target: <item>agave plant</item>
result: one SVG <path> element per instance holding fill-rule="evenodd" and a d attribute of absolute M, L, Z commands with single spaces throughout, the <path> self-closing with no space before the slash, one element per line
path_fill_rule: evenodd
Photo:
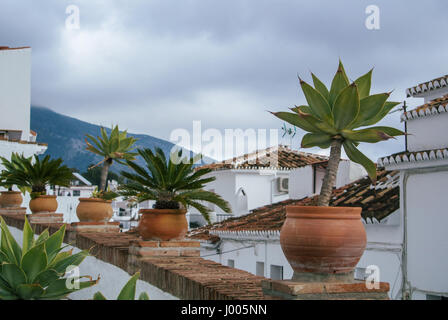
<path fill-rule="evenodd" d="M 312 73 L 314 88 L 299 78 L 301 86 L 308 104 L 291 108 L 292 112 L 273 112 L 274 115 L 283 120 L 308 132 L 303 138 L 301 144 L 302 148 L 319 147 L 325 149 L 331 147 L 330 156 L 320 195 L 318 201 L 318 206 L 328 206 L 335 182 L 340 159 L 342 146 L 350 160 L 360 164 L 365 168 L 370 178 L 374 181 L 376 180 L 376 166 L 372 161 L 357 149 L 360 142 L 375 143 L 405 134 L 401 130 L 383 126 L 372 126 L 384 118 L 399 103 L 387 101 L 391 93 L 370 94 L 372 70 L 350 83 L 341 60 L 338 69 L 333 79 L 330 90 Z"/>
<path fill-rule="evenodd" d="M 139 271 L 132 276 L 122 289 L 119 294 L 116 300 L 135 300 L 136 288 L 136 284 L 140 275 Z M 93 297 L 93 300 L 107 300 L 107 298 L 100 292 L 96 292 Z M 149 300 L 149 296 L 146 292 L 142 292 L 139 296 L 139 300 Z"/>
<path fill-rule="evenodd" d="M 4 179 L 4 183 L 8 185 L 17 185 L 22 191 L 27 190 L 31 192 L 31 196 L 44 195 L 46 194 L 46 185 L 69 186 L 73 177 L 71 169 L 64 165 L 62 165 L 63 161 L 62 159 L 50 159 L 49 155 L 45 156 L 42 160 L 36 155 L 33 157 L 27 157 L 13 153 L 11 160 L 1 157 L 2 164 L 5 168 L 2 173 Z"/>
<path fill-rule="evenodd" d="M 101 136 L 94 137 L 91 135 L 87 134 L 86 142 L 87 146 L 87 150 L 101 156 L 103 160 L 90 168 L 93 168 L 103 164 L 101 175 L 100 185 L 99 187 L 101 191 L 106 191 L 106 185 L 109 169 L 113 163 L 114 160 L 119 163 L 124 164 L 123 160 L 134 160 L 136 153 L 130 152 L 134 149 L 134 145 L 137 140 L 131 136 L 127 137 L 127 131 L 120 132 L 118 126 L 112 127 L 110 135 L 107 135 L 106 128 L 101 128 Z"/>
<path fill-rule="evenodd" d="M 203 176 L 210 173 L 212 169 L 204 168 L 195 170 L 194 165 L 202 156 L 198 155 L 190 160 L 186 157 L 182 157 L 182 150 L 171 153 L 170 158 L 167 160 L 164 153 L 160 148 L 156 148 L 155 153 L 151 149 L 138 150 L 139 155 L 143 158 L 146 163 L 146 169 L 131 161 L 127 161 L 127 165 L 133 169 L 134 173 L 123 171 L 121 173 L 124 177 L 128 179 L 128 182 L 120 187 L 120 194 L 126 197 L 132 197 L 136 198 L 138 202 L 149 200 L 156 200 L 155 208 L 160 209 L 175 209 L 193 207 L 197 209 L 210 224 L 210 219 L 209 214 L 212 210 L 204 205 L 200 202 L 209 202 L 214 204 L 229 214 L 231 211 L 229 204 L 221 197 L 215 193 L 203 189 L 206 184 L 215 180 L 215 176 L 206 178 Z"/>
<path fill-rule="evenodd" d="M 77 266 L 90 254 L 86 250 L 73 254 L 72 250 L 61 251 L 67 247 L 62 246 L 65 233 L 65 224 L 56 232 L 50 236 L 47 228 L 35 239 L 33 231 L 26 217 L 23 232 L 23 243 L 22 247 L 16 242 L 3 219 L 0 217 L 1 238 L 0 243 L 0 300 L 15 300 L 19 299 L 34 300 L 55 300 L 64 298 L 71 293 L 94 285 L 99 281 L 87 276 L 65 278 L 68 266 Z M 86 281 L 80 281 L 82 278 L 90 278 Z"/>

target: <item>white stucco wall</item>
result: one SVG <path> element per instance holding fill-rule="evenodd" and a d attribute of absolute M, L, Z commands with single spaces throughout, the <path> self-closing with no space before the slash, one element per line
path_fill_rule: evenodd
<path fill-rule="evenodd" d="M 68 298 L 75 300 L 91 300 L 94 294 L 99 291 L 108 299 L 115 300 L 122 288 L 131 277 L 128 273 L 113 265 L 100 260 L 92 256 L 88 256 L 79 266 L 80 275 L 88 275 L 95 279 L 100 275 L 100 280 L 98 284 L 90 288 L 87 288 L 71 294 Z M 144 281 L 137 280 L 136 299 L 143 292 L 147 292 L 151 300 L 178 300 L 178 298 L 155 287 Z M 16 228 L 9 227 L 9 229 L 16 240 L 22 246 L 22 239 L 23 235 L 22 231 Z M 76 253 L 80 251 L 78 248 L 74 248 L 73 253 Z M 71 249 L 70 245 L 67 250 Z"/>
<path fill-rule="evenodd" d="M 31 81 L 31 48 L 14 50 L 0 50 L 0 115 L 0 129 L 19 130 L 23 131 L 21 140 L 29 141 L 30 123 L 30 103 Z"/>
<path fill-rule="evenodd" d="M 422 117 L 407 121 L 408 131 L 410 134 L 408 137 L 408 148 L 410 152 L 417 151 L 439 149 L 448 147 L 448 113 L 441 113 L 441 114 Z"/>
<path fill-rule="evenodd" d="M 423 291 L 430 292 L 443 293 L 448 297 L 448 278 L 447 274 L 448 268 L 448 240 L 447 236 L 448 218 L 448 202 L 444 194 L 448 188 L 448 167 L 442 167 L 439 171 L 433 172 L 418 171 L 410 172 L 407 180 L 404 180 L 404 201 L 406 202 L 407 238 L 407 258 L 408 280 L 416 295 Z"/>
<path fill-rule="evenodd" d="M 15 142 L 0 140 L 0 156 L 5 158 L 10 159 L 13 152 L 14 153 L 22 154 L 26 157 L 29 157 L 35 154 L 41 154 L 45 152 L 47 148 L 47 146 L 35 144 L 26 144 Z M 9 118 L 4 116 L 5 115 L 1 114 L 0 119 Z M 0 163 L 0 171 L 4 168 Z"/>

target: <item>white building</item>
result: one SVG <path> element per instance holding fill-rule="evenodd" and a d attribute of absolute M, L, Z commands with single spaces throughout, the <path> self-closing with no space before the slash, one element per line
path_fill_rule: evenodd
<path fill-rule="evenodd" d="M 448 226 L 447 203 L 443 195 L 448 185 L 448 113 L 448 77 L 443 77 L 407 90 L 409 95 L 425 98 L 425 104 L 402 115 L 402 120 L 407 122 L 408 135 L 408 151 L 379 159 L 378 166 L 386 169 L 378 172 L 378 183 L 372 186 L 368 178 L 361 179 L 335 190 L 330 205 L 341 206 L 358 206 L 363 208 L 362 214 L 367 234 L 367 247 L 355 271 L 355 277 L 359 279 L 365 278 L 369 270 L 378 267 L 380 281 L 389 282 L 391 290 L 388 295 L 393 299 L 445 299 L 448 295 L 448 278 L 445 273 L 448 269 L 448 242 L 446 230 Z M 259 208 L 247 215 L 191 231 L 190 237 L 201 240 L 203 257 L 257 274 L 276 279 L 290 279 L 293 273 L 292 269 L 284 256 L 279 241 L 279 232 L 284 221 L 286 205 L 306 205 L 312 203 L 313 199 L 309 197 L 301 200 L 289 200 Z M 291 185 L 299 179 L 290 179 L 290 189 L 303 187 Z"/>
<path fill-rule="evenodd" d="M 0 152 L 0 156 L 10 159 L 12 152 L 14 152 L 28 156 L 44 153 L 47 148 L 45 144 L 36 143 L 36 133 L 30 130 L 31 70 L 31 48 L 27 47 L 19 48 L 0 47 Z"/>
<path fill-rule="evenodd" d="M 231 217 L 240 216 L 255 208 L 289 199 L 298 199 L 314 194 L 319 190 L 323 178 L 328 157 L 294 150 L 286 146 L 280 145 L 224 161 L 203 166 L 199 168 L 209 168 L 213 170 L 208 176 L 213 176 L 217 179 L 207 185 L 207 190 L 213 191 L 222 196 L 230 205 L 232 209 L 232 215 L 226 214 L 220 209 L 210 205 L 213 210 L 211 217 L 213 222 L 218 222 Z M 363 176 L 364 172 L 358 165 L 344 159 L 340 165 L 340 169 L 337 180 L 337 185 L 342 186 Z M 194 222 L 204 226 L 205 221 L 196 210 L 192 209 L 188 214 L 190 222 Z M 301 182 L 298 184 L 289 184 L 291 179 Z"/>
<path fill-rule="evenodd" d="M 406 122 L 408 131 L 408 151 L 382 158 L 378 162 L 388 169 L 400 171 L 400 192 L 401 222 L 403 226 L 403 238 L 404 242 L 402 258 L 403 280 L 404 285 L 403 290 L 404 296 L 413 299 L 439 299 L 448 297 L 448 277 L 446 273 L 448 269 L 448 239 L 447 235 L 448 219 L 448 200 L 443 196 L 448 187 L 448 75 L 408 89 L 406 94 L 413 97 L 424 98 L 424 105 L 403 114 L 401 119 Z"/>

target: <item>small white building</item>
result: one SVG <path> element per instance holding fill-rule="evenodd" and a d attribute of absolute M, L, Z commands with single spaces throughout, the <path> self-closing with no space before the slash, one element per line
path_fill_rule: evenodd
<path fill-rule="evenodd" d="M 199 168 L 209 168 L 213 170 L 208 176 L 216 177 L 215 181 L 208 184 L 206 189 L 215 192 L 224 198 L 230 204 L 232 211 L 231 215 L 225 213 L 210 203 L 213 212 L 210 219 L 214 222 L 219 222 L 231 217 L 237 217 L 245 214 L 249 211 L 259 207 L 289 199 L 299 199 L 316 193 L 320 188 L 328 161 L 328 157 L 291 149 L 287 146 L 279 145 L 224 161 L 206 165 Z M 355 164 L 348 160 L 342 160 L 337 180 L 337 186 L 341 186 L 360 178 L 365 174 L 359 165 Z M 205 221 L 195 209 L 191 209 L 188 215 L 191 222 L 195 222 L 200 225 L 204 225 Z M 291 184 L 289 180 L 300 181 L 300 183 Z"/>
<path fill-rule="evenodd" d="M 448 221 L 448 201 L 444 195 L 448 187 L 448 76 L 444 76 L 408 89 L 407 93 L 408 97 L 424 98 L 424 104 L 402 114 L 401 119 L 407 124 L 408 136 L 408 149 L 403 152 L 379 159 L 378 163 L 390 170 L 400 170 L 400 197 L 401 219 L 403 227 L 403 239 L 404 243 L 402 256 L 403 282 L 403 297 L 413 299 L 440 299 L 448 297 L 448 239 L 447 235 Z"/>
<path fill-rule="evenodd" d="M 37 133 L 30 130 L 31 74 L 31 48 L 27 47 L 17 48 L 11 48 L 0 45 L 0 150 L 0 156 L 10 159 L 11 154 L 15 152 L 27 156 L 44 153 L 48 147 L 44 144 L 36 143 L 36 139 Z"/>

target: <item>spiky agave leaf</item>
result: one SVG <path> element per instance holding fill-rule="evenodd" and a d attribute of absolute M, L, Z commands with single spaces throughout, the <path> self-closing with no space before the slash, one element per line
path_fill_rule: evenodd
<path fill-rule="evenodd" d="M 339 61 L 338 69 L 333 79 L 329 90 L 318 77 L 312 74 L 314 88 L 300 78 L 300 84 L 307 101 L 309 105 L 291 108 L 292 112 L 271 112 L 277 117 L 307 132 L 302 139 L 302 148 L 315 147 L 328 148 L 333 140 L 341 140 L 348 157 L 353 161 L 363 165 L 372 180 L 376 180 L 376 170 L 373 170 L 374 164 L 356 148 L 361 142 L 374 143 L 387 140 L 405 134 L 400 130 L 382 126 L 367 128 L 380 121 L 399 103 L 387 101 L 391 93 L 370 94 L 373 69 L 357 79 L 351 84 L 341 61 Z M 362 128 L 360 131 L 355 129 Z"/>

